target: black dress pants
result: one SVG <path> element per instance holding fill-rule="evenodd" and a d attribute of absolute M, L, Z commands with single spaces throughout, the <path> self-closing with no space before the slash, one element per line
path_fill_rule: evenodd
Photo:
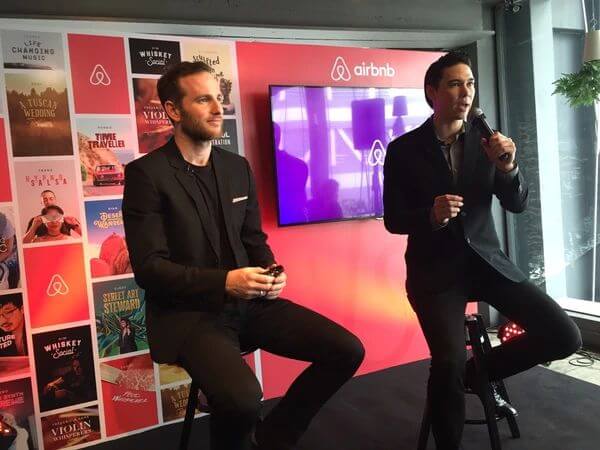
<path fill-rule="evenodd" d="M 223 312 L 219 314 L 207 314 L 188 337 L 179 355 L 180 363 L 200 386 L 210 405 L 211 450 L 245 450 L 250 448 L 250 436 L 256 426 L 255 435 L 261 450 L 291 450 L 313 418 L 326 401 L 356 372 L 364 357 L 364 348 L 357 337 L 332 321 L 315 312 L 284 299 L 269 300 L 260 298 L 251 300 L 229 299 Z M 295 380 L 285 395 L 263 421 L 258 422 L 262 392 L 258 381 L 239 353 L 256 347 L 274 354 L 311 363 Z"/>
<path fill-rule="evenodd" d="M 581 347 L 581 335 L 576 325 L 553 299 L 528 281 L 516 283 L 505 278 L 469 248 L 468 262 L 463 279 L 458 280 L 451 288 L 441 293 L 411 296 L 410 302 L 417 315 L 431 353 L 431 363 L 428 387 L 428 400 L 431 410 L 432 428 L 437 450 L 459 450 L 465 419 L 464 381 L 474 367 L 472 361 L 466 362 L 464 323 L 465 308 L 468 301 L 484 301 L 524 329 L 525 333 L 493 349 L 487 356 L 485 362 L 492 380 L 499 380 L 529 369 L 537 364 L 567 357 Z"/>

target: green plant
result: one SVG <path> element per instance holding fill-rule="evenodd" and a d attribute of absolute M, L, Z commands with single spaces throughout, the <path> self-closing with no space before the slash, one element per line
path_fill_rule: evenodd
<path fill-rule="evenodd" d="M 589 106 L 600 100 L 600 60 L 593 60 L 584 63 L 580 71 L 572 74 L 565 74 L 553 83 L 556 87 L 553 94 L 560 94 L 566 97 L 571 107 L 584 106 Z"/>

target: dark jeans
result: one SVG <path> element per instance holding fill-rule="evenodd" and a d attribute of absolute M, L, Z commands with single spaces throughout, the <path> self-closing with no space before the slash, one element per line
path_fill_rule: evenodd
<path fill-rule="evenodd" d="M 231 300 L 222 314 L 206 316 L 190 335 L 180 353 L 180 363 L 199 385 L 207 398 L 211 409 L 210 425 L 212 450 L 245 450 L 250 448 L 250 437 L 255 426 L 260 450 L 291 450 L 313 418 L 326 401 L 356 372 L 364 357 L 364 349 L 359 339 L 342 327 L 317 313 L 283 299 L 272 300 L 255 299 L 251 300 Z M 265 419 L 257 424 L 262 394 L 258 380 L 240 356 L 240 351 L 257 348 L 263 349 L 274 354 L 313 363 L 297 377 L 284 396 Z"/>
<path fill-rule="evenodd" d="M 464 383 L 466 366 L 467 380 L 473 368 L 472 362 L 466 362 L 464 323 L 465 308 L 468 301 L 483 301 L 491 305 L 508 318 L 522 327 L 527 332 L 495 348 L 487 355 L 485 362 L 492 380 L 499 380 L 529 369 L 537 364 L 567 357 L 581 347 L 581 338 L 579 330 L 575 324 L 554 300 L 528 281 L 517 283 L 510 281 L 497 272 L 475 253 L 470 251 L 468 266 L 463 280 L 459 280 L 451 289 L 435 295 L 415 296 L 409 300 L 418 317 L 431 353 L 430 377 L 428 384 L 428 399 L 431 410 L 432 429 L 438 450 L 459 450 L 465 417 Z"/>

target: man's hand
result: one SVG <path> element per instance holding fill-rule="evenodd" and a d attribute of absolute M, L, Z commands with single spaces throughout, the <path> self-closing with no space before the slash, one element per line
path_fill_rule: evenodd
<path fill-rule="evenodd" d="M 284 271 L 274 279 L 272 286 L 270 290 L 265 297 L 268 299 L 274 299 L 280 296 L 281 293 L 286 284 L 287 280 L 287 276 Z"/>
<path fill-rule="evenodd" d="M 451 194 L 447 194 L 435 197 L 432 209 L 433 218 L 436 224 L 440 226 L 447 224 L 450 220 L 458 215 L 463 205 L 463 197 Z"/>
<path fill-rule="evenodd" d="M 510 172 L 515 166 L 516 147 L 513 140 L 496 131 L 489 139 L 482 138 L 481 144 L 489 160 L 500 170 L 504 172 Z M 499 159 L 502 154 L 507 154 L 508 156 L 504 159 Z"/>
<path fill-rule="evenodd" d="M 259 267 L 246 267 L 229 271 L 226 278 L 225 289 L 228 294 L 244 299 L 251 299 L 257 297 L 264 297 L 272 289 L 275 277 L 263 274 L 267 269 Z"/>

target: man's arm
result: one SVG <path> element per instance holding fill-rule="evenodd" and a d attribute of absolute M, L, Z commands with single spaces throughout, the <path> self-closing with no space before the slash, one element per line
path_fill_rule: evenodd
<path fill-rule="evenodd" d="M 262 230 L 260 214 L 256 191 L 254 178 L 250 167 L 247 161 L 245 161 L 248 174 L 249 185 L 248 188 L 248 198 L 246 204 L 246 212 L 241 231 L 241 239 L 249 258 L 249 262 L 251 266 L 268 267 L 275 262 L 275 258 L 267 242 L 267 236 Z"/>
<path fill-rule="evenodd" d="M 517 165 L 512 171 L 506 173 L 496 169 L 494 184 L 494 193 L 498 198 L 502 206 L 507 210 L 514 213 L 521 213 L 526 209 L 528 200 L 528 186 Z"/>
<path fill-rule="evenodd" d="M 173 298 L 194 296 L 199 297 L 210 294 L 222 299 L 225 291 L 226 270 L 201 268 L 177 263 L 171 261 L 168 247 L 160 196 L 150 177 L 137 164 L 126 165 L 125 176 L 125 186 L 122 206 L 127 244 L 136 281 L 140 287 L 163 293 Z"/>

